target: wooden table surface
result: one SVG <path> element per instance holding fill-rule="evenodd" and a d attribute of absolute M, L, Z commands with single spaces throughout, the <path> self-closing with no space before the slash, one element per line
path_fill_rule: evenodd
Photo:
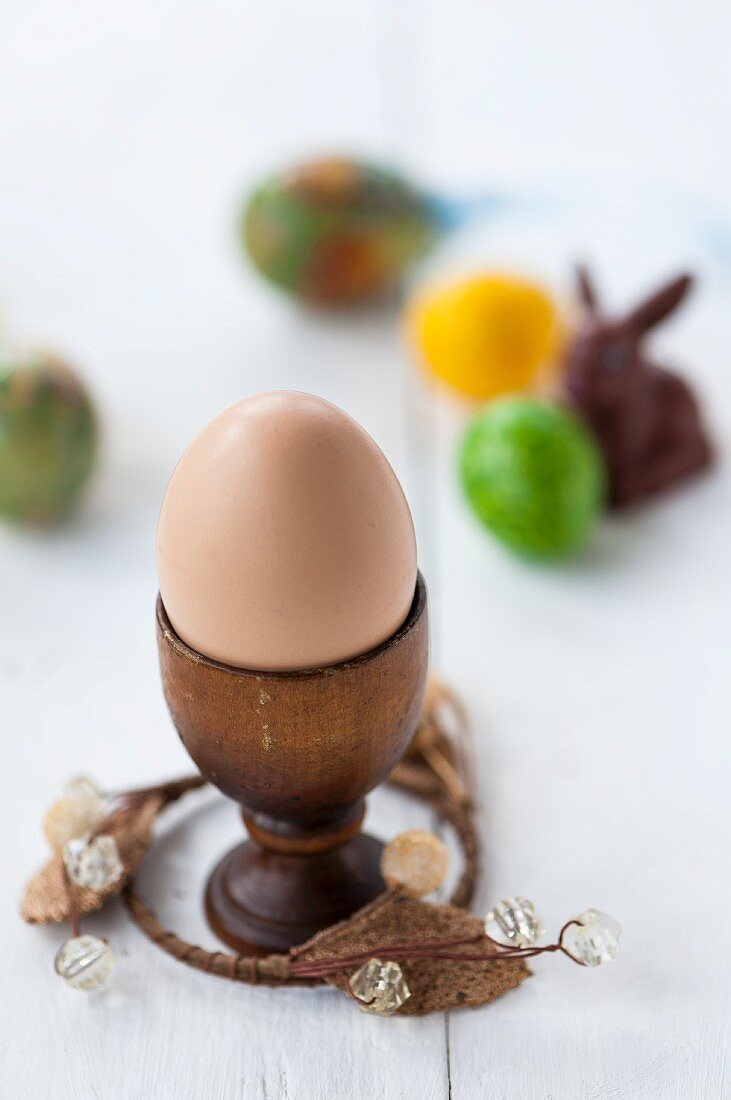
<path fill-rule="evenodd" d="M 583 558 L 555 568 L 528 567 L 507 556 L 478 529 L 463 505 L 454 477 L 454 451 L 467 410 L 420 384 L 398 337 L 395 308 L 331 318 L 301 312 L 268 291 L 241 262 L 235 239 L 236 204 L 249 181 L 301 152 L 344 147 L 398 158 L 432 186 L 522 194 L 446 246 L 433 264 L 505 263 L 543 275 L 564 291 L 571 259 L 589 254 L 617 305 L 683 263 L 704 276 L 695 301 L 658 341 L 699 380 L 719 440 L 731 430 L 730 241 L 721 205 L 731 180 L 727 143 L 729 12 L 716 3 L 530 4 L 492 5 L 338 0 L 143 4 L 7 0 L 0 8 L 0 296 L 2 330 L 54 348 L 82 368 L 98 396 L 104 419 L 104 465 L 76 522 L 53 534 L 0 531 L 0 692 L 4 746 L 0 1095 L 12 1100 L 205 1098 L 471 1100 L 685 1100 L 723 1097 L 728 1000 L 729 551 L 731 488 L 727 466 L 691 489 L 628 517 L 606 521 Z M 308 389 L 341 404 L 373 434 L 396 468 L 411 502 L 432 603 L 434 667 L 461 693 L 473 717 L 485 851 L 478 910 L 513 892 L 535 899 L 551 930 L 588 905 L 605 909 L 624 923 L 622 952 L 613 966 L 586 972 L 555 956 L 536 961 L 532 980 L 489 1008 L 411 1020 L 366 1018 L 334 991 L 273 991 L 229 985 L 177 966 L 141 937 L 116 904 L 86 926 L 109 937 L 120 959 L 113 986 L 88 998 L 63 988 L 51 965 L 64 931 L 23 927 L 15 911 L 22 883 L 44 854 L 39 820 L 63 778 L 83 770 L 114 787 L 139 785 L 189 770 L 161 698 L 154 642 L 154 528 L 165 481 L 187 441 L 219 410 L 252 391 L 282 387 Z M 164 920 L 194 941 L 213 945 L 199 905 L 202 883 L 213 859 L 240 835 L 236 808 L 203 791 L 171 815 L 140 878 L 141 889 Z M 432 820 L 415 803 L 379 790 L 370 801 L 369 826 L 383 837 Z"/>

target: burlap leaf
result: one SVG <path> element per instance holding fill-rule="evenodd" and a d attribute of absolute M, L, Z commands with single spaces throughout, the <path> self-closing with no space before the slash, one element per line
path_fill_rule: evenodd
<path fill-rule="evenodd" d="M 482 922 L 473 914 L 450 905 L 436 905 L 400 895 L 386 894 L 349 920 L 316 936 L 297 953 L 298 960 L 318 961 L 345 956 L 353 956 L 372 951 L 376 956 L 380 946 L 391 943 L 417 942 L 467 937 L 482 931 Z M 461 962 L 445 959 L 399 959 L 412 995 L 399 1010 L 398 1015 L 419 1015 L 463 1006 L 476 1007 L 489 1002 L 519 985 L 531 972 L 523 960 L 512 959 L 496 962 Z M 355 967 L 351 967 L 346 971 L 326 976 L 325 981 L 347 993 L 349 978 Z M 474 954 L 480 950 L 479 944 L 453 948 L 458 953 Z"/>
<path fill-rule="evenodd" d="M 162 794 L 152 794 L 138 805 L 127 810 L 112 821 L 105 831 L 116 840 L 125 873 L 114 883 L 100 891 L 75 887 L 76 907 L 79 915 L 98 909 L 110 896 L 118 895 L 140 866 L 150 843 L 152 826 L 165 801 Z M 60 922 L 69 919 L 68 892 L 61 855 L 55 855 L 28 882 L 21 901 L 21 917 L 30 923 Z"/>

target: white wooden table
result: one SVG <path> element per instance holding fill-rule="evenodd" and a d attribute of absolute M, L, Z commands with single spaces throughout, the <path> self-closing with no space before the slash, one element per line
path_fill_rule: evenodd
<path fill-rule="evenodd" d="M 105 463 L 80 517 L 65 530 L 45 535 L 0 531 L 0 701 L 4 752 L 0 1026 L 0 1096 L 13 1100 L 209 1098 L 625 1100 L 722 1097 L 728 1008 L 729 549 L 731 492 L 728 470 L 631 518 L 607 521 L 586 557 L 560 568 L 530 568 L 504 555 L 470 520 L 456 488 L 452 456 L 465 411 L 417 383 L 388 314 L 325 319 L 297 311 L 262 287 L 240 261 L 233 232 L 238 198 L 247 181 L 301 151 L 344 146 L 404 158 L 423 178 L 455 188 L 518 183 L 530 194 L 545 194 L 545 179 L 571 180 L 563 201 L 519 204 L 449 245 L 437 262 L 508 261 L 561 282 L 574 255 L 590 252 L 616 302 L 686 261 L 705 274 L 703 292 L 660 342 L 700 380 L 718 439 L 731 430 L 728 242 L 712 203 L 683 199 L 681 188 L 702 188 L 717 203 L 728 193 L 729 12 L 712 2 L 574 5 L 433 3 L 251 2 L 7 2 L 0 7 L 0 298 L 3 326 L 67 353 L 91 381 L 104 411 Z M 617 963 L 590 973 L 555 957 L 537 961 L 532 981 L 487 1009 L 414 1020 L 365 1018 L 333 991 L 272 991 L 231 985 L 185 970 L 151 948 L 116 906 L 85 923 L 111 939 L 120 961 L 111 990 L 91 998 L 64 989 L 51 968 L 62 930 L 24 927 L 14 911 L 22 883 L 44 854 L 39 821 L 62 779 L 83 769 L 108 785 L 132 786 L 185 772 L 190 767 L 161 700 L 154 643 L 154 526 L 165 481 L 185 443 L 221 408 L 250 392 L 277 387 L 307 388 L 341 404 L 369 429 L 394 463 L 412 503 L 432 602 L 434 666 L 461 692 L 474 718 L 485 843 L 484 877 L 477 908 L 516 891 L 536 900 L 551 930 L 589 904 L 618 916 L 626 931 Z M 210 862 L 240 834 L 235 807 L 203 792 L 171 816 L 141 877 L 141 887 L 165 921 L 199 943 L 212 944 L 198 900 Z M 414 804 L 379 791 L 370 801 L 369 827 L 384 836 L 431 820 Z M 655 176 L 674 186 L 636 184 Z"/>

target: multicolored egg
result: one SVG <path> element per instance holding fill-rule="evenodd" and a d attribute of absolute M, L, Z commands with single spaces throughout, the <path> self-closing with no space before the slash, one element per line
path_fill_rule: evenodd
<path fill-rule="evenodd" d="M 0 367 L 0 516 L 11 521 L 32 524 L 49 524 L 63 519 L 72 511 L 93 468 L 97 450 L 97 422 L 89 395 L 77 376 L 67 367 L 49 357 L 38 357 Z"/>
<path fill-rule="evenodd" d="M 559 558 L 578 550 L 587 539 L 603 506 L 605 474 L 601 456 L 592 436 L 573 414 L 554 402 L 527 397 L 507 397 L 493 402 L 473 418 L 462 441 L 460 460 L 461 481 L 470 506 L 479 520 L 499 541 L 518 554 L 535 558 Z"/>
<path fill-rule="evenodd" d="M 406 310 L 406 330 L 417 357 L 433 374 L 459 392 L 470 397 L 484 399 L 524 389 L 533 381 L 542 365 L 546 364 L 556 350 L 559 328 L 557 309 L 549 294 L 539 285 L 517 276 L 494 272 L 439 285 L 428 286 L 415 294 Z"/>
<path fill-rule="evenodd" d="M 251 260 L 266 279 L 304 301 L 330 306 L 346 305 L 377 296 L 389 287 L 409 266 L 423 256 L 437 235 L 437 222 L 429 201 L 395 173 L 367 163 L 341 158 L 316 160 L 275 176 L 256 189 L 246 204 L 242 221 L 243 242 Z"/>

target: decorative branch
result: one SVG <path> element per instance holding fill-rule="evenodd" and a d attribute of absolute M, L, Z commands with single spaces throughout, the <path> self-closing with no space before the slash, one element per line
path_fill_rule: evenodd
<path fill-rule="evenodd" d="M 99 989 L 109 978 L 116 958 L 105 940 L 81 933 L 80 915 L 121 891 L 132 920 L 157 947 L 186 965 L 230 980 L 275 986 L 331 983 L 358 1001 L 362 1010 L 385 1015 L 401 1010 L 410 1015 L 460 1004 L 481 1004 L 517 985 L 529 974 L 524 960 L 558 951 L 581 965 L 597 965 L 616 955 L 620 927 L 610 918 L 592 909 L 565 923 L 555 943 L 536 945 L 544 929 L 533 904 L 523 898 L 508 898 L 490 911 L 484 923 L 462 909 L 472 898 L 478 867 L 478 841 L 466 778 L 464 742 L 466 720 L 460 704 L 442 684 L 433 683 L 417 733 L 404 761 L 395 768 L 389 781 L 431 805 L 437 814 L 455 828 L 465 863 L 450 904 L 438 906 L 418 900 L 441 883 L 447 866 L 446 848 L 435 836 L 416 829 L 393 839 L 384 850 L 382 871 L 389 889 L 349 919 L 285 953 L 259 957 L 207 951 L 164 928 L 136 893 L 132 877 L 149 843 L 151 825 L 161 811 L 187 793 L 205 786 L 200 774 L 111 795 L 105 801 L 90 781 L 82 778 L 70 782 L 64 798 L 49 811 L 46 830 L 56 849 L 56 855 L 30 884 L 24 901 L 24 916 L 31 920 L 68 919 L 71 935 L 56 956 L 56 970 L 74 989 Z M 453 737 L 448 733 L 444 713 L 450 713 L 457 728 Z M 79 838 L 73 834 L 79 822 L 88 830 Z"/>

